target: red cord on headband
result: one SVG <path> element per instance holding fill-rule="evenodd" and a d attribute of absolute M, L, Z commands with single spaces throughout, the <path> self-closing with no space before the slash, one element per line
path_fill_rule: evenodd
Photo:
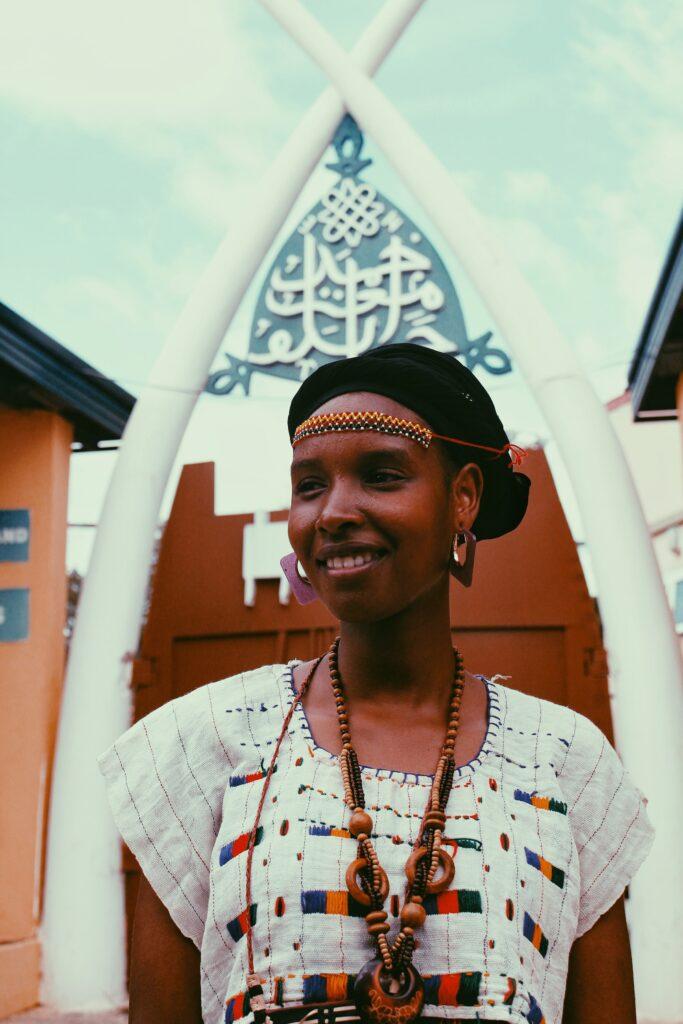
<path fill-rule="evenodd" d="M 506 451 L 510 452 L 511 459 L 510 468 L 514 465 L 519 465 L 524 457 L 528 455 L 528 452 L 520 446 L 509 442 L 501 448 L 497 448 L 451 437 L 432 432 L 432 436 L 438 439 L 465 446 L 478 448 L 493 452 L 498 456 L 503 455 Z"/>

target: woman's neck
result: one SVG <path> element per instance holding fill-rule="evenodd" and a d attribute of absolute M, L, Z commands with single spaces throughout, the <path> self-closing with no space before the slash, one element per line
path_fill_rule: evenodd
<path fill-rule="evenodd" d="M 424 704 L 427 695 L 439 707 L 447 697 L 453 680 L 453 656 L 448 596 L 447 592 L 428 596 L 392 618 L 370 623 L 342 622 L 340 630 L 339 667 L 346 691 L 351 701 L 372 701 L 376 704 L 386 699 L 408 706 Z"/>

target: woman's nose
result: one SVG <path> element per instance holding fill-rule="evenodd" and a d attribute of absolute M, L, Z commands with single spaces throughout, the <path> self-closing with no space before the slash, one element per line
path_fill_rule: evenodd
<path fill-rule="evenodd" d="M 328 533 L 336 533 L 348 525 L 361 525 L 364 520 L 364 515 L 357 501 L 358 496 L 354 488 L 341 484 L 337 484 L 328 491 L 327 498 L 319 515 L 316 524 L 317 528 Z"/>

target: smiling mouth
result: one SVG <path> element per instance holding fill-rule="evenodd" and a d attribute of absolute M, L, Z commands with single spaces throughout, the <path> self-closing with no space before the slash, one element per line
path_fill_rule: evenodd
<path fill-rule="evenodd" d="M 331 574 L 346 574 L 360 572 L 375 564 L 385 557 L 386 551 L 376 551 L 360 553 L 353 555 L 337 556 L 318 561 L 318 566 Z"/>

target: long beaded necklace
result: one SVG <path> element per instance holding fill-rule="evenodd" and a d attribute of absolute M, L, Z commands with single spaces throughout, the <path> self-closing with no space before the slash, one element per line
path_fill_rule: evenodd
<path fill-rule="evenodd" d="M 329 670 L 340 730 L 342 746 L 339 760 L 343 783 L 345 801 L 351 812 L 349 831 L 358 843 L 357 855 L 347 869 L 346 884 L 352 898 L 367 910 L 365 919 L 369 934 L 375 941 L 378 955 L 367 962 L 356 976 L 353 997 L 360 1016 L 368 1024 L 409 1024 L 419 1016 L 424 1002 L 424 983 L 412 960 L 415 943 L 414 933 L 425 921 L 424 896 L 446 890 L 453 880 L 455 868 L 453 860 L 442 844 L 446 808 L 455 772 L 454 748 L 458 731 L 464 678 L 463 658 L 454 648 L 454 677 L 450 700 L 448 726 L 416 843 L 405 865 L 407 881 L 405 901 L 400 913 L 400 930 L 391 944 L 387 936 L 390 929 L 383 906 L 389 892 L 388 878 L 378 859 L 371 837 L 373 822 L 366 809 L 359 761 L 351 740 L 346 702 L 338 662 L 339 636 L 329 650 Z M 295 707 L 303 698 L 322 659 L 318 659 L 309 672 L 286 717 L 269 766 L 250 839 L 247 860 L 247 906 L 250 902 L 253 847 L 262 809 L 283 738 L 290 724 Z M 252 1010 L 257 1024 L 268 1020 L 260 981 L 255 974 L 251 930 L 247 929 L 248 985 Z"/>

